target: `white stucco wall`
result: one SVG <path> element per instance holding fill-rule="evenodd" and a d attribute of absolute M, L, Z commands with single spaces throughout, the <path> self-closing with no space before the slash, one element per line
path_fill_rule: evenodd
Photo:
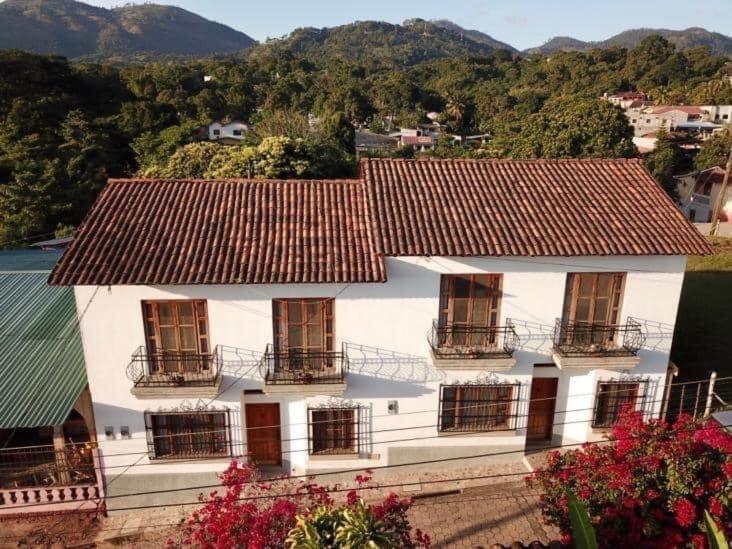
<path fill-rule="evenodd" d="M 683 257 L 497 259 L 491 258 L 387 258 L 388 283 L 365 284 L 118 287 L 76 287 L 77 309 L 83 312 L 81 328 L 97 427 L 108 475 L 128 473 L 198 472 L 223 469 L 228 461 L 148 462 L 143 411 L 198 404 L 194 399 L 138 399 L 130 393 L 132 385 L 125 372 L 133 351 L 145 343 L 140 302 L 147 299 L 207 299 L 211 344 L 226 346 L 223 392 L 209 407 L 231 409 L 234 454 L 245 453 L 243 402 L 280 402 L 284 459 L 294 472 L 387 464 L 388 447 L 489 447 L 494 449 L 523 447 L 531 377 L 559 377 L 554 433 L 565 444 L 601 437 L 589 427 L 597 381 L 629 375 L 650 379 L 647 412 L 659 410 L 685 264 Z M 338 349 L 343 341 L 349 344 L 350 372 L 344 397 L 282 398 L 243 394 L 243 390 L 263 388 L 257 364 L 267 344 L 272 342 L 272 299 L 282 297 L 335 297 L 335 332 Z M 551 367 L 533 368 L 536 363 L 551 363 L 551 338 L 555 319 L 561 315 L 567 271 L 624 271 L 627 275 L 620 317 L 623 322 L 629 315 L 641 321 L 648 336 L 639 365 L 628 373 L 597 370 L 570 372 Z M 501 324 L 511 317 L 521 338 L 516 366 L 506 373 L 437 370 L 431 363 L 427 336 L 438 311 L 440 273 L 504 273 Z M 518 428 L 514 433 L 439 437 L 436 429 L 440 384 L 480 379 L 490 378 L 521 383 Z M 344 400 L 365 406 L 367 427 L 372 431 L 362 443 L 372 459 L 344 460 L 307 459 L 307 406 L 332 400 Z M 118 440 L 122 425 L 131 427 L 132 440 Z M 117 440 L 105 441 L 104 426 L 113 426 Z M 388 415 L 387 402 L 398 400 L 399 414 Z"/>

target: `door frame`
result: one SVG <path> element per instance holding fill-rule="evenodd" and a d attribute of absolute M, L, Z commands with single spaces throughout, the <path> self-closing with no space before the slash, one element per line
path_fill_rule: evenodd
<path fill-rule="evenodd" d="M 533 442 L 544 442 L 551 441 L 553 436 L 554 419 L 556 414 L 556 404 L 558 392 L 559 381 L 559 377 L 548 376 L 546 377 L 533 377 L 529 394 L 529 405 L 527 419 L 527 427 L 526 440 Z M 553 382 L 553 399 L 550 403 L 551 407 L 551 413 L 541 410 L 542 415 L 549 418 L 546 432 L 542 437 L 530 435 L 529 428 L 531 421 L 533 404 L 535 386 L 538 387 L 537 381 L 544 383 Z M 535 410 L 538 416 L 539 410 Z M 544 399 L 549 397 L 540 397 Z"/>
<path fill-rule="evenodd" d="M 252 441 L 249 435 L 249 431 L 251 428 L 249 424 L 249 413 L 250 407 L 273 407 L 277 412 L 278 425 L 276 429 L 278 450 L 277 455 L 277 461 L 274 463 L 267 463 L 261 465 L 282 466 L 282 433 L 281 429 L 282 425 L 281 420 L 281 411 L 279 402 L 249 402 L 244 404 L 244 412 L 245 428 L 248 453 L 252 453 Z M 273 426 L 272 431 L 276 430 Z"/>

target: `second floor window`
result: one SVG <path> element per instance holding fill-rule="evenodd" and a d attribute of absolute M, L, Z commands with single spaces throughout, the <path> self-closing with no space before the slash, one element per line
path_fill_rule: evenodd
<path fill-rule="evenodd" d="M 209 367 L 211 353 L 206 305 L 205 300 L 172 300 L 170 301 L 143 301 L 142 306 L 147 349 L 152 361 L 152 370 L 167 373 L 183 373 L 198 372 Z"/>
<path fill-rule="evenodd" d="M 497 384 L 495 385 L 447 385 L 441 387 L 441 393 L 439 427 L 440 431 L 452 431 L 477 432 L 507 430 L 515 429 L 514 403 L 518 397 L 519 384 Z"/>
<path fill-rule="evenodd" d="M 563 322 L 587 325 L 616 325 L 621 304 L 624 281 L 625 277 L 624 273 L 568 273 L 563 315 Z"/>
<path fill-rule="evenodd" d="M 321 455 L 354 454 L 358 453 L 359 441 L 359 408 L 355 407 L 335 408 L 310 409 L 310 453 L 314 455 Z"/>
<path fill-rule="evenodd" d="M 595 405 L 592 426 L 596 428 L 608 428 L 615 424 L 619 417 L 620 413 L 624 407 L 629 406 L 634 409 L 639 397 L 641 383 L 637 382 L 599 382 L 596 395 Z"/>
<path fill-rule="evenodd" d="M 228 412 L 185 412 L 157 413 L 145 412 L 145 419 L 148 441 L 148 453 L 152 459 L 204 457 L 224 457 L 230 454 Z"/>
<path fill-rule="evenodd" d="M 302 354 L 317 354 L 333 351 L 334 346 L 333 335 L 333 299 L 278 299 L 273 301 L 274 329 L 275 352 L 286 352 L 291 355 Z"/>
<path fill-rule="evenodd" d="M 471 275 L 443 275 L 441 281 L 439 325 L 441 332 L 441 345 L 449 347 L 490 347 L 496 344 L 496 333 L 490 327 L 496 327 L 499 323 L 502 278 L 500 274 L 473 274 Z"/>

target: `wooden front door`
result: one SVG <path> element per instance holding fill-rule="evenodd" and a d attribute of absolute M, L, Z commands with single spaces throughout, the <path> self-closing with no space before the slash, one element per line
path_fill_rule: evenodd
<path fill-rule="evenodd" d="M 528 419 L 527 426 L 527 440 L 551 440 L 553 431 L 553 426 L 558 382 L 558 378 L 534 378 L 532 381 Z"/>
<path fill-rule="evenodd" d="M 245 404 L 245 410 L 247 433 L 247 447 L 251 460 L 258 465 L 281 465 L 281 440 L 279 403 L 263 403 L 261 404 Z"/>

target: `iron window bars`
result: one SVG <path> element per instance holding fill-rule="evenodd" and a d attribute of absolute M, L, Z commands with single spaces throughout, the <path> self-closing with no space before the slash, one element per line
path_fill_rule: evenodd
<path fill-rule="evenodd" d="M 230 414 L 228 410 L 222 411 L 170 411 L 154 412 L 146 411 L 144 415 L 149 459 L 169 459 L 219 457 L 227 457 L 232 455 L 230 432 Z"/>
<path fill-rule="evenodd" d="M 359 454 L 360 442 L 361 406 L 351 406 L 347 407 L 308 407 L 308 447 L 310 455 L 338 455 Z"/>
<path fill-rule="evenodd" d="M 624 406 L 629 404 L 636 410 L 639 402 L 641 411 L 645 413 L 645 402 L 648 391 L 648 379 L 643 380 L 604 380 L 598 381 L 593 412 L 592 428 L 609 428 L 615 424 Z"/>
<path fill-rule="evenodd" d="M 518 403 L 520 388 L 519 382 L 511 384 L 484 384 L 440 385 L 440 393 L 438 431 L 443 432 L 477 432 L 508 431 L 516 429 Z"/>

